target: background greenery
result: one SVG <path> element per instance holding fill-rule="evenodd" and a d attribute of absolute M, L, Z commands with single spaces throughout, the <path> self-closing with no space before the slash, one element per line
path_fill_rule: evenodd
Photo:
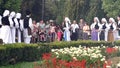
<path fill-rule="evenodd" d="M 105 17 L 107 18 L 112 17 L 116 18 L 120 11 L 120 0 L 0 0 L 0 14 L 2 14 L 5 9 L 9 9 L 11 11 L 21 12 L 23 15 L 24 18 L 25 14 L 25 10 L 27 9 L 31 10 L 33 19 L 38 21 L 42 20 L 42 19 L 46 21 L 47 20 L 52 19 L 56 20 L 57 23 L 61 23 L 62 22 L 64 17 L 66 16 L 70 17 L 71 20 L 75 20 L 79 21 L 80 18 L 84 18 L 89 24 L 91 24 L 93 20 L 93 17 L 98 16 L 101 20 L 101 18 Z"/>

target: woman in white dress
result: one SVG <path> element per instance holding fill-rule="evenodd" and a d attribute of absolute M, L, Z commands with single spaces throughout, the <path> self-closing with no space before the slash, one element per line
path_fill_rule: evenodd
<path fill-rule="evenodd" d="M 109 22 L 108 27 L 109 25 L 108 37 L 108 41 L 113 42 L 115 41 L 116 35 L 115 37 L 116 33 L 116 27 L 115 20 L 113 18 L 109 18 Z"/>
<path fill-rule="evenodd" d="M 103 19 L 102 17 L 101 22 L 100 35 L 100 40 L 107 41 L 108 33 L 108 24 L 106 19 L 104 17 Z"/>
<path fill-rule="evenodd" d="M 15 12 L 13 10 L 10 14 L 9 18 L 10 24 L 11 33 L 12 39 L 12 43 L 15 43 L 15 35 L 16 31 L 14 19 L 15 17 Z"/>
<path fill-rule="evenodd" d="M 3 14 L 2 21 L 2 25 L 0 38 L 3 40 L 3 43 L 8 44 L 12 43 L 11 32 L 10 27 L 10 23 L 8 17 L 9 19 L 9 12 L 10 14 L 9 10 L 5 10 Z"/>
<path fill-rule="evenodd" d="M 70 27 L 71 23 L 69 18 L 67 17 L 65 17 L 65 24 L 63 25 L 65 25 L 63 29 L 64 29 L 64 36 L 63 36 L 65 41 L 71 41 L 70 34 Z"/>
<path fill-rule="evenodd" d="M 100 29 L 100 23 L 98 17 L 94 17 L 94 21 L 91 25 L 90 27 L 91 29 L 91 40 L 97 41 L 101 40 L 99 39 Z"/>

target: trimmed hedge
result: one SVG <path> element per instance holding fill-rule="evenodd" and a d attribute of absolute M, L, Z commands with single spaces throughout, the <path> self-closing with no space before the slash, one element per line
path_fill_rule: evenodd
<path fill-rule="evenodd" d="M 78 47 L 79 45 L 84 46 L 90 47 L 93 46 L 102 46 L 100 45 L 108 46 L 112 46 L 114 45 L 110 42 L 101 41 L 99 42 L 93 41 L 87 40 L 89 41 L 84 40 L 81 40 L 77 41 L 73 41 L 67 42 L 63 41 L 59 42 L 43 43 L 35 44 L 26 44 L 22 43 L 10 44 L 0 45 L 0 65 L 5 65 L 10 63 L 14 63 L 13 64 L 17 62 L 24 61 L 32 61 L 39 60 L 42 56 L 43 53 L 48 53 L 52 50 L 50 49 L 54 49 L 58 48 L 56 49 L 62 48 L 74 46 L 74 47 Z M 118 43 L 118 41 L 113 44 L 118 45 L 120 44 L 120 40 Z"/>
<path fill-rule="evenodd" d="M 50 52 L 50 49 L 46 46 L 40 46 L 36 44 L 26 44 L 23 43 L 19 44 L 11 44 L 1 45 L 0 48 L 0 65 L 6 65 L 10 63 L 13 64 L 17 62 L 24 61 L 32 61 L 39 60 L 42 55 L 42 54 L 48 52 L 46 53 Z M 45 49 L 46 50 L 43 49 L 44 47 Z"/>
<path fill-rule="evenodd" d="M 74 46 L 72 47 L 78 47 L 79 45 L 88 47 L 95 46 L 103 46 L 101 45 L 108 46 L 113 46 L 111 42 L 99 41 L 95 41 L 87 40 L 89 41 L 83 40 L 78 40 L 80 41 L 76 41 L 64 42 L 65 41 L 57 42 L 53 42 L 49 44 L 51 48 L 55 49 L 58 48 L 56 49 L 61 48 Z M 47 45 L 48 45 L 48 44 L 47 43 Z"/>

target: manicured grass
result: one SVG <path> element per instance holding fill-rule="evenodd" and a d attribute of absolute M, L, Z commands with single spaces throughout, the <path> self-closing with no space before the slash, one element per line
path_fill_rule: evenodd
<path fill-rule="evenodd" d="M 18 63 L 14 65 L 1 66 L 0 67 L 1 68 L 34 68 L 34 62 L 22 62 Z"/>

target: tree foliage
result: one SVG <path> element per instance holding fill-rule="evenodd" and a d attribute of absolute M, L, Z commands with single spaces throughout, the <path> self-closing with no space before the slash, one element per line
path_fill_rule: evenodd
<path fill-rule="evenodd" d="M 46 20 L 53 19 L 57 21 L 57 23 L 61 23 L 64 19 L 65 16 L 68 16 L 71 20 L 75 20 L 79 21 L 80 18 L 82 18 L 86 20 L 90 25 L 93 20 L 93 17 L 97 16 L 98 17 L 101 19 L 103 17 L 115 17 L 119 14 L 120 10 L 120 0 L 0 0 L 0 13 L 1 13 L 6 9 L 10 10 L 11 11 L 19 12 L 19 10 L 22 14 L 24 18 L 25 14 L 25 12 L 27 9 L 31 10 L 32 14 L 32 18 L 35 20 L 39 21 L 43 19 L 44 20 Z"/>
<path fill-rule="evenodd" d="M 107 14 L 108 17 L 114 17 L 114 18 L 119 14 L 120 10 L 120 0 L 102 0 L 102 9 L 104 9 L 104 10 Z"/>
<path fill-rule="evenodd" d="M 19 12 L 20 10 L 22 0 L 0 0 L 0 10 L 1 12 L 0 11 L 1 15 L 2 13 L 5 9 L 7 9 L 11 11 Z"/>

